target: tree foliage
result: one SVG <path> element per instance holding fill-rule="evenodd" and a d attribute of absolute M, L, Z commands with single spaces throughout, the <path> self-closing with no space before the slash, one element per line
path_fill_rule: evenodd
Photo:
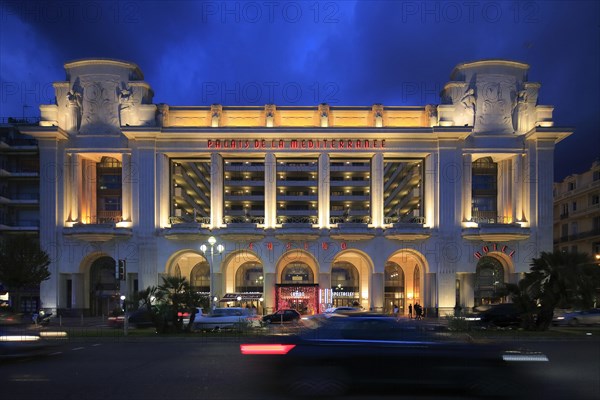
<path fill-rule="evenodd" d="M 51 275 L 47 267 L 50 263 L 50 259 L 47 253 L 41 249 L 38 242 L 29 236 L 23 235 L 17 236 L 9 236 L 0 243 L 0 280 L 4 285 L 8 286 L 14 296 L 14 303 L 16 310 L 20 310 L 20 293 L 25 288 L 38 285 L 43 281 L 47 280 Z"/>
<path fill-rule="evenodd" d="M 136 298 L 140 306 L 149 309 L 152 315 L 158 332 L 166 332 L 170 330 L 176 331 L 180 331 L 184 328 L 189 328 L 193 322 L 195 314 L 195 308 L 199 306 L 203 305 L 205 299 L 198 294 L 191 286 L 185 277 L 171 276 L 162 277 L 162 283 L 157 287 L 153 286 L 140 291 L 136 294 Z M 179 317 L 177 313 L 185 311 L 190 312 L 190 322 L 188 327 L 183 327 L 183 317 Z"/>
<path fill-rule="evenodd" d="M 519 283 L 516 287 L 511 287 L 513 301 L 517 304 L 524 313 L 534 316 L 533 321 L 529 321 L 535 329 L 546 330 L 551 324 L 555 307 L 587 309 L 594 307 L 600 284 L 600 269 L 587 254 L 572 252 L 563 252 L 557 251 L 552 253 L 546 252 L 541 253 L 540 257 L 532 260 L 530 270 Z"/>

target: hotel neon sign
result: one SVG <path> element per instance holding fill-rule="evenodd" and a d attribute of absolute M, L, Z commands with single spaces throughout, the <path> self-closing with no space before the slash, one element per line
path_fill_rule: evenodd
<path fill-rule="evenodd" d="M 382 149 L 386 147 L 386 139 L 293 139 L 291 140 L 277 139 L 268 140 L 264 139 L 256 139 L 252 140 L 246 139 L 229 139 L 225 140 L 217 139 L 214 140 L 210 139 L 207 142 L 207 148 L 212 149 L 289 149 L 293 150 L 320 149 L 340 149 L 344 150 L 353 149 Z"/>

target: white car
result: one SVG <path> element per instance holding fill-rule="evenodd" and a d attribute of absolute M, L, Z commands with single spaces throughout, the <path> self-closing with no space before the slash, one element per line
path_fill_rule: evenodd
<path fill-rule="evenodd" d="M 197 315 L 193 325 L 193 330 L 208 330 L 231 329 L 240 329 L 244 327 L 254 326 L 255 317 L 250 309 L 238 307 L 229 307 L 227 308 L 215 308 L 210 315 Z"/>
<path fill-rule="evenodd" d="M 184 328 L 185 327 L 189 324 L 190 318 L 190 314 L 186 312 L 182 312 L 184 313 L 178 313 L 181 315 L 177 315 L 183 317 L 182 321 L 183 323 Z M 195 312 L 196 310 L 196 314 L 195 319 L 196 320 L 201 316 L 203 315 L 203 308 L 201 307 L 196 307 Z"/>

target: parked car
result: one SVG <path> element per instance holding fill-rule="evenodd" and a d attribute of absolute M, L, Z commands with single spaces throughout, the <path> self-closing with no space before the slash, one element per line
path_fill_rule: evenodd
<path fill-rule="evenodd" d="M 479 309 L 475 309 L 473 314 L 468 315 L 466 319 L 470 321 L 475 321 L 486 327 L 518 327 L 522 322 L 521 314 L 517 307 L 514 303 L 506 303 L 502 304 L 499 304 L 483 307 Z"/>
<path fill-rule="evenodd" d="M 274 323 L 292 323 L 300 321 L 301 316 L 299 312 L 293 309 L 282 309 L 272 314 L 266 315 L 262 317 L 262 321 L 267 324 Z"/>
<path fill-rule="evenodd" d="M 154 322 L 151 313 L 144 307 L 143 307 L 128 314 L 128 321 L 129 327 L 137 328 L 141 328 L 150 327 L 154 326 Z"/>
<path fill-rule="evenodd" d="M 6 311 L 2 310 L 4 311 L 0 311 L 0 325 L 24 325 L 32 323 L 31 317 L 26 315 L 22 313 L 17 313 L 10 311 L 6 310 Z"/>
<path fill-rule="evenodd" d="M 240 345 L 240 350 L 247 363 L 245 367 L 261 373 L 266 390 L 271 390 L 280 397 L 295 396 L 333 396 L 348 393 L 369 393 L 370 397 L 379 391 L 385 395 L 398 390 L 405 396 L 423 397 L 423 392 L 430 390 L 439 395 L 439 390 L 471 391 L 480 396 L 505 396 L 515 398 L 525 390 L 535 390 L 535 381 L 527 372 L 535 373 L 532 363 L 548 362 L 548 358 L 542 353 L 487 343 L 475 343 L 467 337 L 463 339 L 449 336 L 443 326 L 424 324 L 412 321 L 399 321 L 393 317 L 364 313 L 349 313 L 328 318 L 320 317 L 320 323 L 313 329 L 304 329 L 298 335 L 264 337 L 262 340 Z"/>
<path fill-rule="evenodd" d="M 190 320 L 190 313 L 186 311 L 182 312 L 178 312 L 178 317 L 182 317 L 183 326 L 185 327 L 189 324 Z M 203 308 L 201 307 L 196 307 L 195 310 L 195 319 L 203 315 Z"/>
<path fill-rule="evenodd" d="M 591 325 L 600 324 L 600 308 L 595 308 L 597 309 L 592 309 L 583 311 L 579 311 L 569 312 L 562 315 L 555 316 L 553 319 L 553 325 L 565 325 L 572 326 L 587 325 Z"/>
<path fill-rule="evenodd" d="M 238 329 L 251 326 L 253 322 L 253 314 L 251 310 L 247 308 L 237 307 L 229 307 L 227 308 L 216 308 L 208 315 L 203 314 L 199 316 L 197 315 L 192 327 L 192 330 L 196 331 L 203 330 Z"/>

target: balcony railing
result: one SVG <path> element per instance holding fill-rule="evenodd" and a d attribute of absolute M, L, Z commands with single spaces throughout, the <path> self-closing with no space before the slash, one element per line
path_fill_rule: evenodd
<path fill-rule="evenodd" d="M 264 220 L 265 220 L 264 216 L 226 216 L 222 219 L 225 224 L 246 223 L 251 224 L 249 223 L 260 224 L 264 224 Z"/>
<path fill-rule="evenodd" d="M 370 216 L 334 216 L 330 217 L 330 224 L 352 223 L 368 224 L 371 220 Z"/>
<path fill-rule="evenodd" d="M 474 213 L 469 222 L 474 222 L 480 224 L 482 223 L 487 224 L 507 224 L 511 223 L 512 219 L 506 216 L 499 216 L 485 212 L 477 212 L 479 213 Z"/>
<path fill-rule="evenodd" d="M 196 223 L 209 225 L 211 221 L 211 217 L 207 217 L 188 215 L 184 215 L 186 216 L 171 216 L 169 217 L 169 221 L 171 225 L 191 223 Z"/>
<path fill-rule="evenodd" d="M 318 222 L 318 217 L 316 216 L 278 216 L 277 219 L 277 223 L 280 224 L 317 224 Z"/>
<path fill-rule="evenodd" d="M 385 217 L 384 219 L 384 223 L 387 224 L 405 223 L 418 224 L 424 224 L 425 222 L 425 217 L 415 216 L 403 216 L 401 217 Z"/>
<path fill-rule="evenodd" d="M 98 224 L 117 223 L 122 221 L 122 211 L 101 211 L 95 216 L 88 216 L 83 219 L 84 224 Z"/>

